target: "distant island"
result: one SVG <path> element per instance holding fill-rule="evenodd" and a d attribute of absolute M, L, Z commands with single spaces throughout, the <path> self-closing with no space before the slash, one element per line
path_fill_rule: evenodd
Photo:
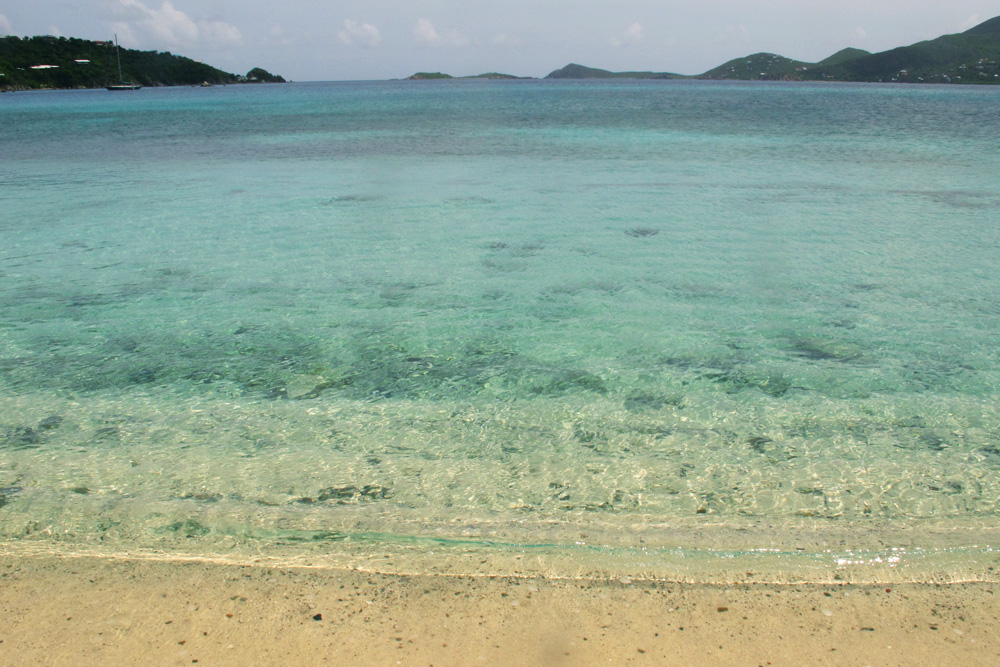
<path fill-rule="evenodd" d="M 74 38 L 39 36 L 24 39 L 14 36 L 0 37 L 0 90 L 100 88 L 119 80 L 114 41 L 93 41 Z M 122 48 L 120 52 L 123 79 L 145 86 L 217 85 L 243 83 L 284 83 L 284 78 L 255 67 L 245 75 L 236 75 L 187 58 L 164 52 L 131 50 Z"/>
<path fill-rule="evenodd" d="M 437 72 L 419 72 L 407 77 L 407 80 L 431 80 L 452 79 L 456 78 L 465 79 L 511 79 L 532 78 L 530 77 L 518 77 L 513 75 L 493 72 L 470 76 L 460 77 L 454 77 L 448 74 Z"/>
<path fill-rule="evenodd" d="M 817 63 L 802 62 L 771 53 L 758 53 L 734 59 L 699 75 L 683 75 L 674 73 L 646 71 L 613 72 L 572 63 L 548 74 L 545 79 L 665 79 L 809 81 L 935 83 L 1000 84 L 1000 17 L 995 17 L 961 33 L 941 36 L 936 39 L 873 54 L 862 49 L 846 48 Z M 410 79 L 452 78 L 444 73 L 412 75 Z"/>
<path fill-rule="evenodd" d="M 607 79 L 611 78 L 630 79 L 674 79 L 697 78 L 673 73 L 644 71 L 616 72 L 593 68 L 573 63 L 550 73 L 544 78 L 551 79 L 589 79 L 594 78 Z"/>

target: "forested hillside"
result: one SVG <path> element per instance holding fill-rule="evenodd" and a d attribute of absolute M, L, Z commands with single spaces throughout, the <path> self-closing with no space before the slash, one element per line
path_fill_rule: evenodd
<path fill-rule="evenodd" d="M 114 41 L 94 41 L 72 38 L 44 36 L 27 38 L 8 36 L 0 38 L 0 88 L 9 90 L 47 88 L 96 88 L 120 82 Z M 190 59 L 165 52 L 132 50 L 121 48 L 120 53 L 123 80 L 148 86 L 196 85 L 205 82 L 212 84 L 285 81 L 256 67 L 246 76 L 238 76 Z"/>

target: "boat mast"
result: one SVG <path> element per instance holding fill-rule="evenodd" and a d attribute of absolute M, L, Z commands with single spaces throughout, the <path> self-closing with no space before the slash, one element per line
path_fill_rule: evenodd
<path fill-rule="evenodd" d="M 117 34 L 115 33 L 116 54 L 117 58 L 119 73 L 119 79 L 120 83 L 124 83 L 121 66 L 120 57 L 120 50 L 118 45 Z"/>

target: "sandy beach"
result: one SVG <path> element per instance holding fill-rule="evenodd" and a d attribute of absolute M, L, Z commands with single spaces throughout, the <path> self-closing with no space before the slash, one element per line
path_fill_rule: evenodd
<path fill-rule="evenodd" d="M 671 665 L 927 665 L 993 663 L 1000 654 L 1000 608 L 997 584 L 791 585 L 701 585 L 658 582 L 558 580 L 533 578 L 395 576 L 351 570 L 298 569 L 145 559 L 4 555 L 0 560 L 0 665 L 139 665 L 143 664 L 272 665 L 581 665 L 630 664 Z"/>

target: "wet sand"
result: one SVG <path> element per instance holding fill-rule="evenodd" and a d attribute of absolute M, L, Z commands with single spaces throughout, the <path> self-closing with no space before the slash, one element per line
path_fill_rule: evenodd
<path fill-rule="evenodd" d="M 0 555 L 0 665 L 193 665 L 605 665 L 610 664 L 685 665 L 924 665 L 994 663 L 1000 654 L 1000 588 L 997 584 L 783 585 L 722 586 L 619 581 L 587 581 L 479 577 L 395 576 L 348 570 L 283 569 L 198 562 Z"/>

